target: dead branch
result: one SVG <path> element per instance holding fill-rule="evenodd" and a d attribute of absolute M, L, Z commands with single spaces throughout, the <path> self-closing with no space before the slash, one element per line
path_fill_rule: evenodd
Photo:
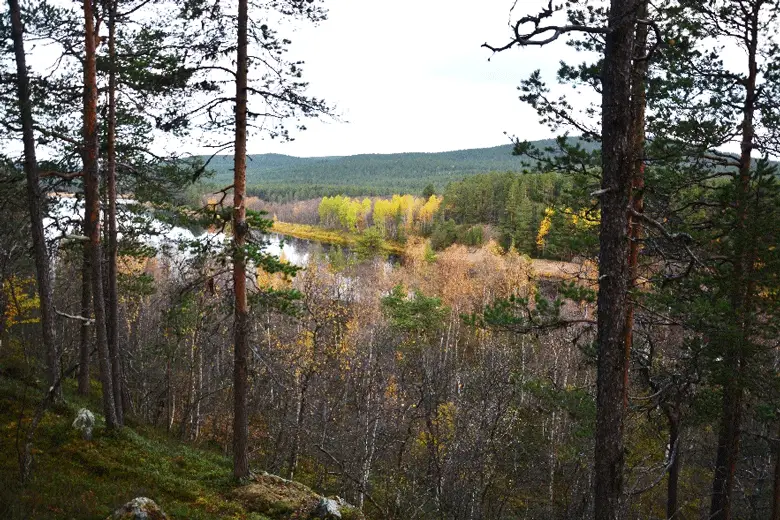
<path fill-rule="evenodd" d="M 693 240 L 689 234 L 685 233 L 670 233 L 662 224 L 643 213 L 636 211 L 633 207 L 629 207 L 629 213 L 633 216 L 638 218 L 657 230 L 666 238 L 671 241 L 681 243 L 689 256 L 690 260 L 706 270 L 707 266 L 694 254 L 689 245 Z"/>
<path fill-rule="evenodd" d="M 645 61 L 649 61 L 657 51 L 661 45 L 663 41 L 662 33 L 660 28 L 656 22 L 646 19 L 637 19 L 638 24 L 646 25 L 651 28 L 652 28 L 655 34 L 655 40 L 652 45 L 643 56 L 635 57 L 634 61 L 638 62 Z"/>
<path fill-rule="evenodd" d="M 231 185 L 224 188 L 213 193 L 215 195 L 220 194 L 221 192 L 222 195 L 219 200 L 219 201 L 214 204 L 214 207 L 221 206 L 223 205 L 224 201 L 227 196 L 229 191 L 233 189 L 234 189 L 234 185 L 232 183 Z"/>
<path fill-rule="evenodd" d="M 55 309 L 55 313 L 60 316 L 70 319 L 84 322 L 86 326 L 93 325 L 95 321 L 93 318 L 89 318 L 78 315 L 72 315 Z"/>
<path fill-rule="evenodd" d="M 526 16 L 519 19 L 512 27 L 514 38 L 508 43 L 502 46 L 495 46 L 485 43 L 481 46 L 496 53 L 510 49 L 516 45 L 523 46 L 543 46 L 556 40 L 562 35 L 571 32 L 582 32 L 592 34 L 606 34 L 610 32 L 610 29 L 606 27 L 594 27 L 579 25 L 565 25 L 561 26 L 549 25 L 542 25 L 543 21 L 551 17 L 559 9 L 553 8 L 553 0 L 550 0 L 546 8 L 537 16 Z M 521 28 L 527 24 L 533 24 L 533 30 L 527 33 L 521 33 Z M 554 34 L 541 39 L 534 39 L 550 32 Z"/>

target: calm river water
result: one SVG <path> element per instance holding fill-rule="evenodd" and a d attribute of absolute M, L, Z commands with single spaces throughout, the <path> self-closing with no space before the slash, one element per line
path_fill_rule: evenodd
<path fill-rule="evenodd" d="M 122 222 L 121 227 L 130 227 L 136 230 L 148 229 L 152 231 L 143 235 L 143 240 L 158 249 L 176 250 L 180 242 L 201 238 L 220 239 L 219 235 L 210 234 L 204 231 L 197 231 L 165 223 L 150 214 L 141 214 L 122 211 L 122 207 L 126 207 L 134 201 L 119 200 L 119 218 Z M 266 250 L 272 254 L 283 257 L 290 263 L 304 268 L 315 255 L 326 253 L 337 246 L 330 244 L 271 233 L 266 238 L 269 244 Z M 83 218 L 83 205 L 72 198 L 62 196 L 53 205 L 51 212 L 54 217 L 45 220 L 47 235 L 51 239 L 70 234 L 81 234 L 80 225 Z M 341 246 L 345 255 L 354 254 L 349 247 Z M 388 261 L 391 265 L 399 262 L 398 257 L 393 257 Z"/>

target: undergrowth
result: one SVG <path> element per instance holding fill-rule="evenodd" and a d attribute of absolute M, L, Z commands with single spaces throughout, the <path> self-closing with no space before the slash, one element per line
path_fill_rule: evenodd
<path fill-rule="evenodd" d="M 73 381 L 66 383 L 65 402 L 49 409 L 35 435 L 33 442 L 34 459 L 31 477 L 23 487 L 19 480 L 17 436 L 21 439 L 43 391 L 34 383 L 8 377 L 0 372 L 0 504 L 0 519 L 103 519 L 118 507 L 135 497 L 146 496 L 156 501 L 171 518 L 199 520 L 222 519 L 269 520 L 266 516 L 249 512 L 238 502 L 229 499 L 229 494 L 236 486 L 231 476 L 231 461 L 218 453 L 197 449 L 168 438 L 152 428 L 140 426 L 126 427 L 117 432 L 108 432 L 99 419 L 92 441 L 85 441 L 71 425 L 77 410 L 84 406 L 99 412 L 97 384 L 90 399 L 75 396 Z M 18 425 L 23 407 L 24 413 L 21 430 Z"/>

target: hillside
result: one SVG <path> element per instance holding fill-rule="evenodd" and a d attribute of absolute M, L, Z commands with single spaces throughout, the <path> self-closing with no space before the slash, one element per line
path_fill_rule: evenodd
<path fill-rule="evenodd" d="M 302 199 L 311 196 L 340 194 L 353 195 L 387 195 L 400 192 L 419 193 L 430 183 L 440 190 L 449 182 L 459 180 L 468 175 L 491 172 L 520 172 L 524 170 L 524 160 L 512 155 L 512 144 L 495 147 L 432 153 L 369 154 L 305 158 L 276 154 L 249 155 L 247 170 L 247 181 L 250 193 L 272 200 Z M 218 184 L 229 184 L 232 180 L 233 157 L 229 155 L 220 155 L 213 158 L 209 166 L 215 172 L 211 182 Z M 552 139 L 534 143 L 541 147 L 553 144 Z"/>
<path fill-rule="evenodd" d="M 99 411 L 99 386 L 94 384 L 91 398 L 78 397 L 73 390 L 73 381 L 66 381 L 66 403 L 55 406 L 46 414 L 32 442 L 34 458 L 30 480 L 23 487 L 19 482 L 19 469 L 16 448 L 21 405 L 26 411 L 21 436 L 42 392 L 34 381 L 8 376 L 15 371 L 0 363 L 0 481 L 4 484 L 0 490 L 0 519 L 104 519 L 118 508 L 133 499 L 141 496 L 153 499 L 171 519 L 203 520 L 232 519 L 261 520 L 308 519 L 323 497 L 302 484 L 263 473 L 244 485 L 232 480 L 231 460 L 215 449 L 200 449 L 152 427 L 134 424 L 113 433 L 105 431 L 102 418 L 96 413 L 97 423 L 93 440 L 85 441 L 71 425 L 78 409 L 84 407 Z M 352 508 L 341 506 L 342 519 L 358 520 L 363 516 Z"/>

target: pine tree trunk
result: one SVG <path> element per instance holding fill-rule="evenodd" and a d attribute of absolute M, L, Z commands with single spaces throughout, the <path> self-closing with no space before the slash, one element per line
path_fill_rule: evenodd
<path fill-rule="evenodd" d="M 631 192 L 631 210 L 641 214 L 644 210 L 644 198 L 643 193 L 645 184 L 644 173 L 645 116 L 646 108 L 646 78 L 648 70 L 648 60 L 634 61 L 632 73 L 632 118 L 634 126 L 633 132 L 635 161 Z M 635 288 L 638 277 L 638 264 L 641 245 L 642 227 L 636 218 L 629 214 L 629 253 L 630 287 Z M 627 315 L 625 333 L 624 401 L 624 407 L 628 409 L 628 395 L 630 362 L 633 343 L 634 311 L 633 303 L 630 298 L 627 302 Z M 646 52 L 648 36 L 648 26 L 644 24 L 637 24 L 635 46 L 639 55 Z M 647 1 L 643 0 L 637 14 L 637 18 L 647 18 Z"/>
<path fill-rule="evenodd" d="M 729 381 L 724 389 L 723 404 L 723 411 L 719 434 L 711 505 L 710 518 L 714 520 L 729 520 L 731 516 L 731 495 L 733 490 L 736 467 L 736 460 L 739 450 L 739 433 L 738 429 L 741 422 L 742 391 L 737 382 Z"/>
<path fill-rule="evenodd" d="M 85 186 L 85 225 L 89 237 L 93 302 L 100 377 L 102 385 L 102 396 L 106 425 L 110 430 L 118 427 L 112 384 L 112 373 L 109 359 L 102 271 L 101 267 L 102 255 L 100 237 L 100 213 L 98 155 L 99 147 L 97 117 L 97 109 L 98 93 L 96 75 L 96 45 L 98 38 L 95 28 L 92 0 L 84 0 L 85 42 L 84 77 L 84 119 L 83 134 L 84 140 L 83 153 L 83 171 Z"/>
<path fill-rule="evenodd" d="M 90 348 L 91 326 L 88 322 L 82 321 L 80 327 L 79 359 L 78 386 L 78 393 L 83 396 L 89 395 L 90 391 Z M 88 245 L 84 243 L 83 252 L 81 276 L 81 315 L 88 318 L 91 315 L 90 262 L 90 250 Z"/>
<path fill-rule="evenodd" d="M 778 431 L 778 438 L 775 442 L 773 448 L 775 460 L 774 477 L 772 503 L 772 513 L 771 520 L 780 520 L 780 431 Z"/>
<path fill-rule="evenodd" d="M 238 0 L 238 22 L 236 70 L 235 142 L 234 183 L 233 232 L 234 239 L 233 276 L 235 298 L 234 321 L 234 380 L 233 473 L 235 478 L 242 479 L 249 477 L 248 444 L 248 338 L 249 328 L 246 277 L 246 268 L 245 247 L 248 230 L 245 205 L 246 181 L 247 104 L 248 44 L 248 0 Z"/>
<path fill-rule="evenodd" d="M 666 413 L 669 424 L 669 442 L 670 456 L 673 457 L 669 464 L 667 487 L 667 520 L 672 520 L 678 517 L 678 492 L 681 463 L 680 428 L 680 414 L 678 410 L 674 409 L 669 409 Z"/>
<path fill-rule="evenodd" d="M 743 109 L 741 152 L 735 199 L 736 218 L 734 232 L 734 254 L 730 302 L 737 329 L 736 337 L 724 339 L 726 351 L 723 362 L 729 373 L 724 375 L 722 413 L 712 490 L 710 516 L 711 520 L 730 520 L 732 516 L 732 499 L 739 448 L 744 389 L 745 351 L 749 339 L 752 284 L 751 279 L 754 268 L 753 245 L 749 243 L 748 231 L 750 184 L 755 133 L 754 124 L 758 70 L 757 56 L 761 3 L 755 3 L 752 12 L 746 14 L 745 22 L 748 65 L 748 72 L 745 83 L 745 95 Z"/>
<path fill-rule="evenodd" d="M 632 133 L 631 82 L 636 13 L 633 8 L 634 2 L 626 0 L 611 0 L 610 30 L 607 35 L 602 74 L 602 155 L 603 165 L 599 261 L 597 394 L 594 501 L 595 520 L 615 520 L 619 518 L 623 486 L 624 446 L 623 442 L 625 386 L 625 332 L 631 276 L 629 265 L 628 215 L 627 211 L 636 158 Z"/>
<path fill-rule="evenodd" d="M 6 322 L 9 309 L 9 302 L 4 290 L 0 290 L 0 350 L 3 346 L 3 340 L 5 335 L 6 327 Z M 0 287 L 3 287 L 6 279 L 5 271 L 0 274 Z"/>
<path fill-rule="evenodd" d="M 117 425 L 122 426 L 124 422 L 124 412 L 123 408 L 121 362 L 118 338 L 117 254 L 117 239 L 116 200 L 117 196 L 116 175 L 116 75 L 115 65 L 116 51 L 115 47 L 116 43 L 116 0 L 108 0 L 108 26 L 109 32 L 108 41 L 109 63 L 107 136 L 107 167 L 106 174 L 108 206 L 107 218 L 108 222 L 108 238 L 107 271 L 106 318 L 107 339 L 112 371 L 112 386 L 116 411 Z"/>
<path fill-rule="evenodd" d="M 17 87 L 23 137 L 24 157 L 24 170 L 26 175 L 28 200 L 38 292 L 40 301 L 40 307 L 43 343 L 47 364 L 47 380 L 50 387 L 58 380 L 60 369 L 59 355 L 56 341 L 54 323 L 55 315 L 52 296 L 50 265 L 46 244 L 43 223 L 43 194 L 39 184 L 31 101 L 24 46 L 23 24 L 18 0 L 9 0 L 9 7 L 11 18 L 13 45 L 17 68 Z M 61 387 L 56 386 L 54 400 L 61 399 Z"/>

